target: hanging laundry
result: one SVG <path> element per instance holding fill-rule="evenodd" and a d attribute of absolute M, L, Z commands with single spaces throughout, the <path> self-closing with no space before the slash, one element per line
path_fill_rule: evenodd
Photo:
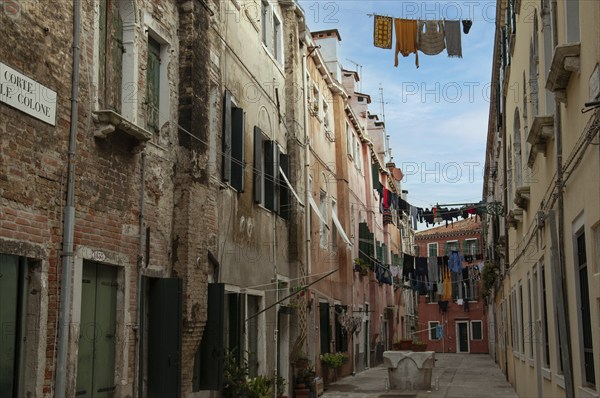
<path fill-rule="evenodd" d="M 442 21 L 418 21 L 418 35 L 417 41 L 419 50 L 427 55 L 436 55 L 442 52 L 445 48 L 445 41 L 444 39 L 445 35 Z"/>
<path fill-rule="evenodd" d="M 440 313 L 446 313 L 448 309 L 448 305 L 449 301 L 447 300 L 443 300 L 445 301 L 440 301 L 438 302 L 439 308 Z"/>
<path fill-rule="evenodd" d="M 417 21 L 415 20 L 402 19 L 396 18 L 395 21 L 396 42 L 395 63 L 394 67 L 398 67 L 398 54 L 401 53 L 405 57 L 409 56 L 411 53 L 415 53 L 416 57 L 415 63 L 417 68 L 419 67 L 417 48 Z"/>
<path fill-rule="evenodd" d="M 470 20 L 463 20 L 462 22 L 463 28 L 463 32 L 466 34 L 468 34 L 470 30 L 472 25 L 472 21 Z"/>
<path fill-rule="evenodd" d="M 383 224 L 385 225 L 389 224 L 393 224 L 393 221 L 392 212 L 390 208 L 384 206 L 383 211 Z"/>
<path fill-rule="evenodd" d="M 412 226 L 415 231 L 417 230 L 417 226 L 418 210 L 416 207 L 410 206 L 410 213 L 412 224 Z"/>
<path fill-rule="evenodd" d="M 455 57 L 462 58 L 462 50 L 461 37 L 460 22 L 457 20 L 453 20 L 451 21 L 444 21 L 445 35 L 447 53 L 449 57 Z"/>
<path fill-rule="evenodd" d="M 443 326 L 440 324 L 439 323 L 436 327 L 436 338 L 438 339 L 442 339 L 443 337 Z"/>
<path fill-rule="evenodd" d="M 428 277 L 429 281 L 433 282 L 437 282 L 438 280 L 438 264 L 437 257 L 430 256 L 429 258 L 428 256 Z"/>
<path fill-rule="evenodd" d="M 392 32 L 393 18 L 386 16 L 374 15 L 374 46 L 379 48 L 390 49 L 392 48 Z"/>
<path fill-rule="evenodd" d="M 451 272 L 455 272 L 457 273 L 462 271 L 462 266 L 463 258 L 461 254 L 457 251 L 452 250 L 450 254 L 448 262 L 449 268 Z"/>

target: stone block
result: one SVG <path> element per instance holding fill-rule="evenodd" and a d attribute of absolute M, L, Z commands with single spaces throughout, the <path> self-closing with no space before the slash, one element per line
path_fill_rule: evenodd
<path fill-rule="evenodd" d="M 395 390 L 430 390 L 431 386 L 431 382 L 432 370 L 435 364 L 435 351 L 418 352 L 408 351 L 385 351 L 383 354 L 384 360 L 384 364 L 388 369 L 388 376 L 390 389 Z"/>

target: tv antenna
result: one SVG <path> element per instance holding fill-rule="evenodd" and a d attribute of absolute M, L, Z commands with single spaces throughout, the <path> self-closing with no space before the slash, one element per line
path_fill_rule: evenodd
<path fill-rule="evenodd" d="M 355 65 L 356 72 L 359 74 L 359 91 L 362 92 L 362 71 L 363 65 L 362 65 L 357 62 L 347 58 L 345 59 Z"/>

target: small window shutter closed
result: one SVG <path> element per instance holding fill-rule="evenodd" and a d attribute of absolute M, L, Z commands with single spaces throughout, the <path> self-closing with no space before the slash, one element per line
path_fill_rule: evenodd
<path fill-rule="evenodd" d="M 121 112 L 122 75 L 122 64 L 124 48 L 123 43 L 123 30 L 121 17 L 118 10 L 118 5 L 116 1 L 111 4 L 110 48 L 110 65 L 109 76 L 107 76 L 108 83 L 107 88 L 109 92 L 107 94 L 107 107 L 119 113 Z"/>
<path fill-rule="evenodd" d="M 99 3 L 99 30 L 98 69 L 98 100 L 100 109 L 106 109 L 106 102 L 104 97 L 106 82 L 106 62 L 107 56 L 106 52 L 107 44 L 107 0 L 101 0 Z"/>
<path fill-rule="evenodd" d="M 372 164 L 372 175 L 373 185 L 373 189 L 377 190 L 380 186 L 379 177 L 379 166 L 376 164 Z"/>
<path fill-rule="evenodd" d="M 225 92 L 223 102 L 223 119 L 222 142 L 222 175 L 223 181 L 231 182 L 232 168 L 232 115 L 231 94 L 227 89 Z"/>
<path fill-rule="evenodd" d="M 289 220 L 291 211 L 290 202 L 290 190 L 281 175 L 278 182 L 280 193 L 279 213 L 282 218 Z M 289 156 L 286 154 L 281 154 L 279 160 L 280 158 L 280 166 L 283 172 L 290 181 L 289 164 Z"/>
<path fill-rule="evenodd" d="M 263 161 L 262 163 L 263 155 L 263 136 L 262 131 L 259 127 L 255 126 L 254 131 L 254 161 L 253 165 L 254 169 L 253 171 L 254 179 L 254 201 L 257 203 L 262 203 L 263 199 L 262 194 L 263 166 Z"/>
<path fill-rule="evenodd" d="M 160 44 L 151 37 L 148 37 L 148 54 L 147 77 L 147 122 L 148 126 L 152 131 L 157 132 L 159 127 L 159 107 L 160 73 Z"/>
<path fill-rule="evenodd" d="M 239 193 L 244 192 L 245 184 L 245 155 L 244 151 L 245 145 L 245 117 L 244 110 L 241 108 L 233 107 L 231 113 L 231 138 L 231 184 Z"/>
<path fill-rule="evenodd" d="M 270 141 L 265 141 L 265 151 L 264 155 L 265 163 L 264 179 L 265 193 L 264 204 L 267 209 L 276 212 L 279 210 L 278 190 L 279 170 L 279 149 L 275 141 L 268 140 Z"/>

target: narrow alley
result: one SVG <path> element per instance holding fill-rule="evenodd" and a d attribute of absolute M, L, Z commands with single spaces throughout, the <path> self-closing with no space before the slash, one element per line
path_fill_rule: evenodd
<path fill-rule="evenodd" d="M 432 377 L 432 388 L 428 391 L 392 391 L 388 389 L 388 369 L 382 366 L 373 368 L 353 376 L 345 377 L 327 387 L 322 398 L 364 398 L 387 397 L 422 398 L 429 397 L 433 398 L 442 397 L 448 398 L 453 397 L 500 397 L 507 398 L 518 397 L 511 385 L 507 382 L 500 369 L 488 355 L 452 354 L 442 354 L 436 353 Z"/>

